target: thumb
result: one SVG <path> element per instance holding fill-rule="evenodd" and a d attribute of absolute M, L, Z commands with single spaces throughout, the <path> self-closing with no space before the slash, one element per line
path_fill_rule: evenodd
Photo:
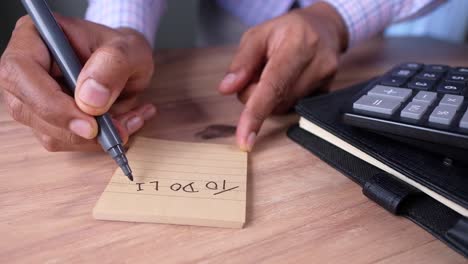
<path fill-rule="evenodd" d="M 136 92 L 143 90 L 149 82 L 153 69 L 153 63 L 150 49 L 145 49 L 147 43 L 143 41 L 129 41 L 129 37 L 122 37 L 108 43 L 98 48 L 91 56 L 86 63 L 79 77 L 75 93 L 75 99 L 76 103 L 81 110 L 86 113 L 94 116 L 103 114 L 109 110 L 124 88 Z"/>

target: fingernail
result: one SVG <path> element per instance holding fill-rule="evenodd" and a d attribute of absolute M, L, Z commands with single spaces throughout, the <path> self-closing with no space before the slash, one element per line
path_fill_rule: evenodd
<path fill-rule="evenodd" d="M 110 90 L 104 86 L 93 79 L 87 79 L 83 84 L 79 92 L 79 97 L 81 101 L 88 105 L 99 108 L 104 107 L 108 104 L 111 94 Z"/>
<path fill-rule="evenodd" d="M 248 136 L 246 140 L 246 142 L 245 151 L 250 152 L 251 152 L 255 143 L 256 135 L 256 133 L 255 132 L 251 132 Z"/>
<path fill-rule="evenodd" d="M 93 137 L 93 130 L 91 126 L 88 121 L 77 119 L 75 119 L 70 122 L 69 127 L 70 130 L 77 135 L 87 139 L 92 139 Z"/>
<path fill-rule="evenodd" d="M 130 118 L 126 123 L 126 127 L 130 135 L 131 134 L 132 134 L 139 130 L 142 126 L 143 126 L 144 122 L 141 117 L 137 116 Z"/>
<path fill-rule="evenodd" d="M 236 81 L 237 77 L 237 75 L 233 73 L 228 73 L 224 78 L 221 83 L 221 89 L 225 90 L 226 89 L 227 89 Z"/>
<path fill-rule="evenodd" d="M 156 108 L 152 105 L 150 105 L 146 107 L 142 114 L 144 119 L 147 120 L 148 120 L 154 116 L 156 112 Z"/>

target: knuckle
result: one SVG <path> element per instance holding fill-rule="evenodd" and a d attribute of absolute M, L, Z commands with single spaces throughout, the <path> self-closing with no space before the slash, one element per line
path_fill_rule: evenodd
<path fill-rule="evenodd" d="M 21 66 L 18 59 L 14 58 L 14 56 L 3 57 L 0 66 L 0 86 L 6 91 L 5 96 L 4 95 L 7 108 L 13 119 L 24 124 L 29 124 L 30 113 L 25 109 L 27 104 L 34 112 L 45 120 L 52 120 L 57 118 L 57 113 L 54 112 L 54 104 L 39 104 L 27 99 L 29 97 L 32 99 L 31 95 L 22 90 L 19 81 L 21 74 Z M 63 93 L 59 90 L 57 90 L 58 93 Z"/>
<path fill-rule="evenodd" d="M 339 62 L 338 58 L 336 56 L 330 55 L 331 56 L 326 56 L 326 61 L 322 66 L 321 68 L 323 72 L 321 72 L 321 75 L 325 78 L 332 76 L 336 74 L 338 68 Z"/>
<path fill-rule="evenodd" d="M 61 132 L 61 143 L 67 145 L 78 145 L 84 143 L 85 139 L 82 138 L 68 131 L 69 130 L 62 129 Z"/>
<path fill-rule="evenodd" d="M 328 61 L 329 65 L 329 69 L 328 73 L 334 75 L 337 71 L 339 62 L 337 57 L 335 56 L 331 56 L 331 57 Z"/>
<path fill-rule="evenodd" d="M 122 40 L 117 42 L 122 42 L 123 49 L 126 52 L 131 49 L 139 49 L 140 53 L 145 55 L 141 58 L 145 60 L 144 61 L 145 66 L 153 66 L 153 51 L 151 47 L 149 42 L 146 39 L 141 33 L 131 32 L 133 33 L 126 34 L 122 41 Z"/>
<path fill-rule="evenodd" d="M 267 118 L 268 114 L 265 114 L 255 110 L 251 108 L 246 106 L 245 110 L 244 110 L 246 115 L 253 119 L 256 123 L 261 123 Z"/>
<path fill-rule="evenodd" d="M 61 146 L 60 142 L 52 137 L 47 135 L 40 135 L 38 138 L 41 144 L 47 151 L 52 152 L 57 152 L 61 150 L 62 149 Z"/>
<path fill-rule="evenodd" d="M 319 41 L 319 37 L 317 33 L 314 31 L 308 31 L 305 35 L 304 41 L 304 45 L 306 49 L 315 49 L 317 46 Z"/>
<path fill-rule="evenodd" d="M 27 116 L 24 105 L 20 100 L 13 96 L 6 96 L 5 99 L 6 104 L 8 112 L 13 119 L 18 122 L 26 124 L 28 123 Z"/>
<path fill-rule="evenodd" d="M 34 106 L 34 110 L 38 116 L 39 116 L 44 120 L 50 122 L 50 121 L 54 121 L 53 123 L 60 125 L 63 125 L 61 124 L 60 124 L 62 120 L 61 115 L 63 118 L 63 114 L 66 108 L 62 108 L 64 111 L 63 113 L 58 113 L 54 111 L 54 107 L 53 107 L 49 104 L 37 104 Z"/>
<path fill-rule="evenodd" d="M 83 143 L 83 140 L 77 136 L 71 133 L 68 133 L 68 136 L 66 138 L 66 143 L 70 145 L 77 145 Z"/>
<path fill-rule="evenodd" d="M 285 23 L 284 34 L 288 40 L 291 44 L 297 47 L 301 47 L 305 49 L 315 48 L 319 41 L 319 37 L 316 31 L 312 25 L 300 14 L 296 12 L 292 12 L 289 17 L 289 23 Z"/>
<path fill-rule="evenodd" d="M 292 36 L 293 44 L 294 44 L 303 51 L 305 51 L 316 48 L 317 45 L 319 40 L 318 36 L 315 31 L 309 28 L 295 28 L 290 30 L 293 31 L 288 34 Z"/>
<path fill-rule="evenodd" d="M 268 79 L 264 79 L 263 83 L 270 91 L 274 93 L 274 97 L 276 102 L 279 102 L 283 100 L 286 94 L 286 85 L 285 81 L 280 80 L 274 81 Z"/>
<path fill-rule="evenodd" d="M 272 93 L 271 101 L 268 103 L 272 105 L 272 109 L 278 106 L 283 104 L 287 99 L 287 85 L 285 81 L 283 81 L 279 80 L 275 82 L 269 80 L 265 80 L 264 84 L 268 90 Z"/>
<path fill-rule="evenodd" d="M 128 55 L 127 57 L 129 47 L 128 43 L 127 43 L 123 41 L 115 41 L 112 45 L 101 47 L 98 51 L 99 57 L 105 61 L 107 62 L 118 63 L 119 65 L 124 64 L 128 59 Z"/>
<path fill-rule="evenodd" d="M 311 28 L 311 24 L 308 18 L 300 10 L 299 12 L 295 11 L 297 12 L 292 12 L 288 14 L 289 16 L 289 23 L 286 24 L 291 25 L 291 28 L 301 29 L 304 28 Z"/>
<path fill-rule="evenodd" d="M 6 55 L 4 56 L 3 56 L 0 62 L 0 83 L 3 89 L 9 90 L 12 91 L 16 86 L 16 84 L 20 75 L 19 73 L 20 71 L 18 67 L 17 60 L 12 56 Z"/>

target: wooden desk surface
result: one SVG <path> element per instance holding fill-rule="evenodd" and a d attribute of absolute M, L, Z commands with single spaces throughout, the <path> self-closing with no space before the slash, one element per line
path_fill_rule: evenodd
<path fill-rule="evenodd" d="M 275 263 L 351 263 L 466 263 L 463 258 L 410 221 L 390 214 L 363 196 L 360 187 L 320 160 L 288 139 L 285 134 L 286 128 L 298 120 L 296 115 L 271 118 L 264 127 L 254 151 L 249 157 L 249 181 L 247 215 L 248 223 L 244 229 L 239 230 L 153 224 L 95 221 L 90 212 L 117 166 L 105 154 L 61 153 L 47 153 L 36 141 L 29 129 L 13 122 L 2 107 L 0 114 L 0 220 L 0 263 L 68 263 L 72 262 L 129 263 L 258 263 L 262 262 Z M 231 128 L 204 130 L 215 125 L 235 126 L 242 105 L 233 97 L 222 97 L 217 94 L 216 87 L 230 61 L 234 48 L 203 49 L 162 51 L 157 56 L 157 74 L 147 97 L 159 106 L 160 115 L 144 128 L 140 135 L 164 139 L 234 144 Z M 333 87 L 338 88 L 372 77 L 403 61 L 465 65 L 468 60 L 468 46 L 459 46 L 428 39 L 391 39 L 386 41 L 376 40 L 350 52 L 344 59 Z M 223 135 L 228 137 L 206 138 Z"/>

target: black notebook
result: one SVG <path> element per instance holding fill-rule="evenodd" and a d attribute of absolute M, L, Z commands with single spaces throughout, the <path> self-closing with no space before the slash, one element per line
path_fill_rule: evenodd
<path fill-rule="evenodd" d="M 410 219 L 463 255 L 468 257 L 468 163 L 454 161 L 451 165 L 444 164 L 444 155 L 434 154 L 371 132 L 345 125 L 342 121 L 341 107 L 361 89 L 369 83 L 364 83 L 322 96 L 306 98 L 298 103 L 296 110 L 301 117 L 299 124 L 291 127 L 288 133 L 289 137 L 322 159 L 362 186 L 364 194 L 393 214 L 404 216 Z"/>

